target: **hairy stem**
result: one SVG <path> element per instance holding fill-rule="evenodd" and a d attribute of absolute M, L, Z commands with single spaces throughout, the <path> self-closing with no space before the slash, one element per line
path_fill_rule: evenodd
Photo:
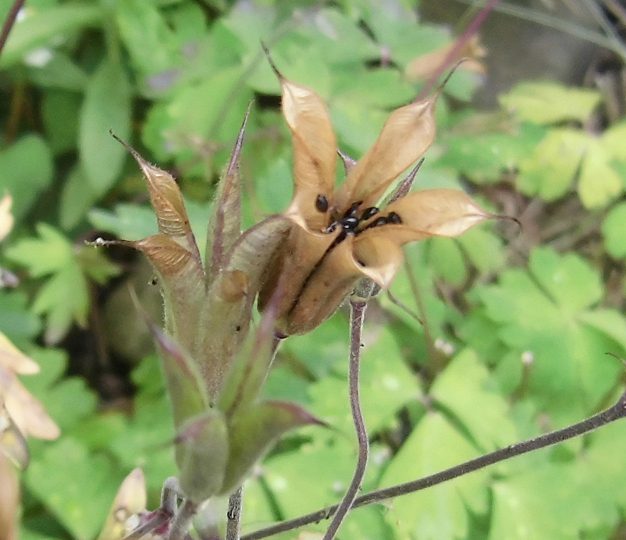
<path fill-rule="evenodd" d="M 355 499 L 353 508 L 364 506 L 398 496 L 416 492 L 450 480 L 514 457 L 557 444 L 578 436 L 588 433 L 622 418 L 626 417 L 626 391 L 620 397 L 616 403 L 607 409 L 580 422 L 561 429 L 518 443 L 503 448 L 426 477 L 371 492 Z M 251 533 L 243 536 L 241 540 L 258 540 L 276 534 L 296 529 L 305 525 L 318 522 L 331 516 L 337 511 L 339 505 L 334 505 Z"/>
<path fill-rule="evenodd" d="M 186 536 L 191 524 L 193 518 L 197 511 L 198 505 L 189 499 L 185 499 L 180 506 L 172 522 L 169 534 L 168 540 L 185 540 Z"/>
<path fill-rule="evenodd" d="M 233 492 L 229 498 L 228 504 L 227 517 L 226 540 L 240 540 L 240 527 L 242 507 L 243 500 L 242 497 L 242 487 L 240 487 L 235 491 Z"/>
<path fill-rule="evenodd" d="M 362 332 L 367 303 L 365 299 L 357 298 L 350 301 L 351 314 L 350 337 L 349 384 L 349 396 L 352 416 L 358 443 L 358 457 L 353 477 L 348 489 L 334 515 L 329 527 L 322 540 L 333 540 L 346 517 L 353 505 L 361 486 L 367 463 L 369 451 L 369 444 L 367 431 L 361 409 L 359 390 L 359 378 Z"/>
<path fill-rule="evenodd" d="M 170 514 L 171 515 L 175 515 L 177 508 L 177 503 L 179 491 L 179 480 L 175 477 L 168 477 L 163 484 L 161 495 L 161 509 Z"/>

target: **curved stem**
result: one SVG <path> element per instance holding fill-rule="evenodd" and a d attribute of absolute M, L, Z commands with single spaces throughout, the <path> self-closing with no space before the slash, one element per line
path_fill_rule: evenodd
<path fill-rule="evenodd" d="M 0 54 L 4 47 L 19 12 L 22 8 L 26 0 L 15 0 L 9 11 L 0 31 Z"/>
<path fill-rule="evenodd" d="M 322 540 L 332 540 L 352 507 L 359 491 L 365 473 L 369 451 L 369 445 L 368 436 L 360 404 L 359 387 L 359 377 L 362 331 L 367 302 L 365 299 L 357 298 L 350 301 L 351 310 L 349 380 L 349 392 L 351 409 L 358 445 L 358 457 L 352 480 L 348 489 L 334 515 L 329 527 Z"/>
<path fill-rule="evenodd" d="M 240 540 L 240 528 L 242 505 L 242 487 L 240 487 L 235 491 L 233 492 L 229 498 L 228 504 L 226 534 L 226 540 Z"/>
<path fill-rule="evenodd" d="M 419 491 L 514 457 L 533 451 L 560 443 L 575 437 L 588 433 L 622 418 L 626 417 L 626 392 L 624 392 L 615 404 L 607 409 L 580 422 L 561 429 L 519 443 L 513 444 L 493 452 L 468 461 L 435 474 L 408 482 L 371 492 L 355 499 L 353 508 L 364 506 L 390 498 Z M 337 511 L 339 505 L 334 505 L 251 533 L 243 536 L 240 540 L 258 540 L 276 534 L 296 529 L 305 525 L 318 522 L 331 516 Z"/>

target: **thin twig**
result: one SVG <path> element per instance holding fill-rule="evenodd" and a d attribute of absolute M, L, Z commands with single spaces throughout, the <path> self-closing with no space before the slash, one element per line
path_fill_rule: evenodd
<path fill-rule="evenodd" d="M 585 420 L 562 429 L 545 434 L 538 437 L 514 444 L 426 477 L 405 483 L 374 491 L 357 498 L 352 507 L 357 508 L 398 496 L 416 492 L 470 473 L 508 459 L 563 442 L 570 439 L 588 433 L 622 418 L 626 417 L 626 391 L 620 397 L 616 403 L 607 409 Z M 258 540 L 276 534 L 296 529 L 305 525 L 318 522 L 333 515 L 339 506 L 334 505 L 245 535 L 240 540 Z"/>
<path fill-rule="evenodd" d="M 0 55 L 6 43 L 11 30 L 13 27 L 19 12 L 22 8 L 26 0 L 15 0 L 7 15 L 0 32 Z"/>
<path fill-rule="evenodd" d="M 361 408 L 359 392 L 359 378 L 362 334 L 364 318 L 367 306 L 367 299 L 361 298 L 353 298 L 350 302 L 351 315 L 350 332 L 349 388 L 350 406 L 358 444 L 358 457 L 352 480 L 322 540 L 333 540 L 346 517 L 353 505 L 361 486 L 366 468 L 369 452 L 369 445 L 368 436 Z"/>
<path fill-rule="evenodd" d="M 520 5 L 501 2 L 495 9 L 495 11 L 503 14 L 510 15 L 519 19 L 533 22 L 538 24 L 608 49 L 619 55 L 622 59 L 626 59 L 626 47 L 621 43 L 616 43 L 608 37 L 595 31 L 588 30 L 578 25 L 565 20 L 561 18 L 537 11 Z M 486 0 L 456 0 L 456 1 L 467 5 L 477 6 L 486 5 Z"/>
<path fill-rule="evenodd" d="M 430 327 L 429 321 L 424 304 L 420 288 L 415 277 L 415 273 L 411 262 L 409 258 L 405 256 L 404 261 L 405 270 L 409 284 L 418 312 L 418 316 L 424 331 L 424 337 L 428 354 L 429 361 L 436 361 L 437 357 L 437 353 L 434 346 L 434 341 Z M 434 366 L 436 371 L 440 366 Z"/>
<path fill-rule="evenodd" d="M 239 540 L 240 538 L 242 503 L 243 502 L 242 495 L 242 487 L 240 487 L 235 491 L 233 492 L 229 498 L 228 504 L 226 532 L 226 540 Z"/>
<path fill-rule="evenodd" d="M 451 65 L 455 63 L 466 45 L 478 32 L 486 20 L 490 13 L 496 6 L 500 0 L 488 0 L 464 30 L 462 34 L 457 38 L 452 47 L 441 62 L 428 82 L 418 97 L 418 99 L 423 97 L 429 94 L 441 76 Z"/>

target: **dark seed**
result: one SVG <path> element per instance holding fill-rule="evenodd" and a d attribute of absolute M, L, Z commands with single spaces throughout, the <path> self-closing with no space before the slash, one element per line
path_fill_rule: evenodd
<path fill-rule="evenodd" d="M 315 204 L 317 210 L 323 213 L 327 211 L 329 206 L 327 197 L 325 195 L 319 194 L 316 199 Z"/>
<path fill-rule="evenodd" d="M 394 212 L 390 212 L 387 217 L 387 219 L 388 223 L 393 224 L 399 224 L 403 223 L 401 218 L 398 214 Z"/>
<path fill-rule="evenodd" d="M 347 217 L 341 220 L 341 224 L 344 230 L 349 231 L 351 231 L 355 229 L 359 222 L 358 218 L 353 216 L 351 217 Z"/>
<path fill-rule="evenodd" d="M 384 217 L 380 217 L 373 221 L 368 227 L 376 227 L 387 224 L 387 218 L 383 216 Z"/>
<path fill-rule="evenodd" d="M 379 212 L 379 209 L 376 207 L 370 207 L 366 209 L 365 209 L 361 216 L 361 220 L 367 220 L 369 219 Z"/>
<path fill-rule="evenodd" d="M 355 215 L 358 208 L 362 203 L 362 201 L 358 201 L 358 202 L 353 203 L 348 210 L 344 213 L 343 218 L 351 217 Z"/>

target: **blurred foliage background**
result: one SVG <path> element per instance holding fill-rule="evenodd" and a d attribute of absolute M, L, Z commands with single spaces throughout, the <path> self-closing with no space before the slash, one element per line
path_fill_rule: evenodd
<path fill-rule="evenodd" d="M 267 0 L 28 0 L 0 57 L 0 195 L 12 194 L 15 227 L 0 246 L 0 266 L 18 276 L 20 283 L 0 288 L 0 331 L 41 366 L 40 374 L 20 379 L 62 429 L 56 441 L 30 440 L 31 464 L 22 475 L 21 539 L 95 539 L 121 480 L 135 466 L 145 470 L 151 506 L 155 506 L 162 481 L 173 472 L 171 416 L 150 339 L 130 302 L 127 285 L 133 284 L 145 306 L 159 318 L 160 300 L 149 269 L 137 254 L 118 248 L 105 251 L 84 245 L 98 236 L 137 239 L 157 230 L 142 178 L 124 148 L 109 135 L 109 129 L 179 178 L 201 247 L 212 194 L 249 102 L 253 101 L 242 164 L 247 224 L 285 208 L 291 196 L 290 141 L 279 111 L 279 86 L 260 50 L 261 39 L 270 47 L 275 62 L 289 79 L 312 87 L 328 102 L 342 151 L 358 158 L 374 140 L 388 112 L 419 94 L 479 7 L 456 2 L 392 0 L 280 1 Z M 488 223 L 457 240 L 430 240 L 407 249 L 407 266 L 387 294 L 371 302 L 366 327 L 362 396 L 373 451 L 364 491 L 414 479 L 514 442 L 575 422 L 610 404 L 622 390 L 626 337 L 624 263 L 626 256 L 626 128 L 623 87 L 623 13 L 611 2 L 502 3 L 463 52 L 472 59 L 452 76 L 437 109 L 439 136 L 418 175 L 416 187 L 462 187 L 495 212 L 519 217 L 523 228 Z M 419 493 L 354 511 L 339 535 L 342 539 L 497 540 L 626 539 L 626 469 L 620 461 L 626 447 L 626 423 L 617 423 L 582 439 L 507 462 Z M 244 530 L 249 531 L 338 501 L 351 477 L 355 454 L 346 387 L 348 336 L 346 313 L 339 313 L 312 334 L 286 340 L 267 388 L 268 395 L 301 402 L 335 429 L 302 429 L 281 442 L 245 486 Z M 2 21 L 13 1 L 0 0 Z"/>

